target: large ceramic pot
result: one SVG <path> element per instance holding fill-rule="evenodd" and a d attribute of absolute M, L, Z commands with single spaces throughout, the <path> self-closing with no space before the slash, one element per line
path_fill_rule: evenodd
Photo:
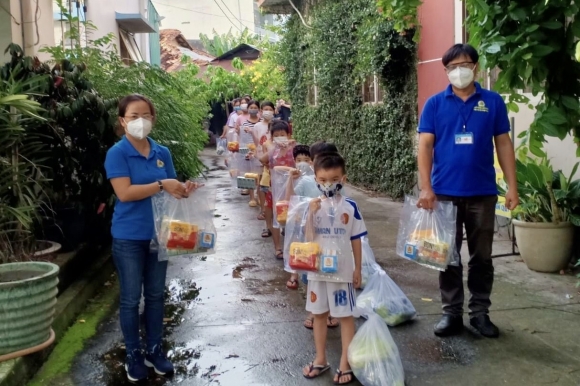
<path fill-rule="evenodd" d="M 519 221 L 514 219 L 515 234 L 518 247 L 522 257 L 528 268 L 535 271 L 548 273 L 557 272 L 565 268 L 569 263 L 571 257 L 574 238 L 574 226 L 569 222 L 562 222 L 557 224 L 551 223 L 536 223 Z"/>
<path fill-rule="evenodd" d="M 56 264 L 41 262 L 17 262 L 17 263 L 0 264 L 0 355 L 22 350 L 42 344 L 49 339 L 55 311 L 59 268 Z"/>

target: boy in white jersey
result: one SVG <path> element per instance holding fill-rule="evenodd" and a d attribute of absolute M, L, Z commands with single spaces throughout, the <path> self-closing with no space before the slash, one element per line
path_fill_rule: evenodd
<path fill-rule="evenodd" d="M 341 361 L 334 377 L 334 384 L 344 385 L 355 381 L 347 357 L 347 351 L 355 333 L 355 326 L 353 312 L 356 305 L 355 288 L 359 288 L 361 283 L 361 263 L 362 253 L 361 238 L 367 234 L 367 230 L 357 205 L 353 200 L 341 196 L 340 191 L 346 179 L 344 159 L 337 153 L 325 153 L 317 156 L 314 161 L 315 180 L 322 195 L 311 201 L 306 222 L 306 240 L 312 240 L 320 245 L 328 244 L 329 240 L 337 247 L 339 264 L 337 273 L 331 277 L 312 272 L 308 274 L 307 302 L 306 310 L 315 315 L 313 325 L 316 354 L 315 360 L 303 369 L 303 376 L 309 379 L 316 378 L 331 368 L 326 359 L 327 320 L 329 315 L 340 319 L 342 347 Z"/>

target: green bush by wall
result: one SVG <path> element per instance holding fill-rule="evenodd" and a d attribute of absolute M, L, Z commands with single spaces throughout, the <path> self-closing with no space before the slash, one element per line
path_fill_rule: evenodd
<path fill-rule="evenodd" d="M 403 36 L 394 31 L 393 26 L 378 14 L 374 0 L 322 0 L 308 10 L 309 28 L 305 27 L 297 15 L 293 15 L 285 27 L 280 59 L 283 66 L 293 105 L 293 119 L 296 137 L 300 142 L 309 143 L 322 139 L 334 141 L 347 161 L 349 181 L 363 187 L 388 193 L 392 198 L 399 198 L 412 189 L 416 179 L 416 165 L 413 139 L 417 123 L 416 48 L 411 35 Z M 362 103 L 362 88 L 365 78 L 376 73 L 384 91 L 383 103 L 371 105 Z M 316 107 L 307 101 L 312 100 L 310 88 L 314 83 L 317 87 L 318 101 Z"/>

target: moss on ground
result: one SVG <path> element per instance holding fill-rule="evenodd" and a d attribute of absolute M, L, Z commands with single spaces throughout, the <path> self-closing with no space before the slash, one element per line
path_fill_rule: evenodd
<path fill-rule="evenodd" d="M 105 287 L 103 291 L 98 294 L 80 314 L 74 323 L 66 332 L 62 338 L 55 347 L 48 359 L 40 370 L 27 386 L 43 386 L 50 385 L 54 379 L 68 372 L 77 354 L 83 349 L 85 342 L 96 334 L 99 323 L 108 316 L 115 306 L 118 298 L 118 285 L 115 280 L 112 285 Z"/>

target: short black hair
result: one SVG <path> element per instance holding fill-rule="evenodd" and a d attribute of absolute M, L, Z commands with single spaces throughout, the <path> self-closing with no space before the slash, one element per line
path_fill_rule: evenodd
<path fill-rule="evenodd" d="M 233 99 L 231 103 L 233 104 L 231 105 L 235 105 L 235 103 L 240 103 L 241 101 L 241 99 L 240 98 L 236 98 L 234 99 Z"/>
<path fill-rule="evenodd" d="M 327 170 L 331 169 L 340 168 L 343 174 L 346 174 L 346 164 L 344 158 L 339 154 L 335 152 L 331 152 L 325 153 L 318 154 L 314 160 L 314 169 L 315 173 L 321 170 Z"/>
<path fill-rule="evenodd" d="M 245 101 L 246 101 L 247 104 L 251 99 L 246 97 L 242 97 L 241 99 L 240 97 L 240 102 Z"/>
<path fill-rule="evenodd" d="M 293 156 L 295 160 L 299 155 L 304 155 L 310 157 L 310 147 L 307 145 L 296 145 L 293 150 Z"/>
<path fill-rule="evenodd" d="M 452 61 L 457 58 L 463 56 L 468 56 L 474 64 L 478 63 L 479 55 L 476 49 L 472 46 L 468 44 L 455 44 L 443 55 L 442 60 L 443 65 L 446 66 Z"/>
<path fill-rule="evenodd" d="M 318 141 L 311 145 L 310 148 L 310 156 L 313 161 L 319 154 L 326 153 L 339 153 L 336 145 L 322 140 L 323 141 Z"/>
<path fill-rule="evenodd" d="M 248 103 L 248 107 L 252 105 L 256 105 L 258 108 L 259 109 L 260 109 L 260 105 L 259 101 L 255 100 L 250 100 Z"/>
<path fill-rule="evenodd" d="M 264 101 L 263 103 L 262 101 L 261 107 L 263 108 L 267 106 L 272 107 L 270 108 L 275 109 L 275 107 L 273 103 L 269 101 Z"/>
<path fill-rule="evenodd" d="M 289 126 L 287 122 L 280 120 L 276 120 L 271 123 L 270 127 L 270 131 L 272 135 L 277 131 L 285 131 L 288 135 L 289 133 Z"/>

